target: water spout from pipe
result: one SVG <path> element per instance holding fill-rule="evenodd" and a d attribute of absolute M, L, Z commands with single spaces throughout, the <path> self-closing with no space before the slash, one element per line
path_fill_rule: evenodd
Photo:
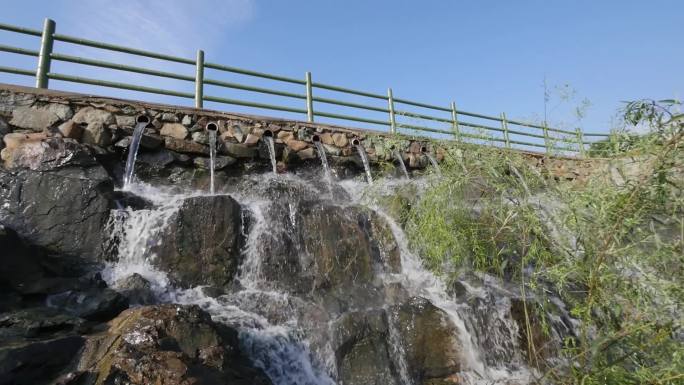
<path fill-rule="evenodd" d="M 441 170 L 435 158 L 428 152 L 426 147 L 424 146 L 422 147 L 421 148 L 421 152 L 427 157 L 434 168 L 437 175 L 441 177 Z"/>
<path fill-rule="evenodd" d="M 367 179 L 367 184 L 372 184 L 373 182 L 369 161 L 367 154 L 364 148 L 360 143 L 359 139 L 356 138 L 352 140 L 352 145 L 354 145 L 358 152 L 362 160 L 364 167 Z"/>
<path fill-rule="evenodd" d="M 325 176 L 326 177 L 330 194 L 332 194 L 333 189 L 332 188 L 332 177 L 331 173 L 327 159 L 325 148 L 321 142 L 319 135 L 314 135 L 312 140 L 316 148 L 324 170 Z"/>
<path fill-rule="evenodd" d="M 277 165 L 275 149 L 274 144 L 273 131 L 267 130 L 263 133 L 262 138 L 265 142 L 267 146 L 272 167 L 273 174 L 277 176 Z"/>
<path fill-rule="evenodd" d="M 406 179 L 410 179 L 410 176 L 407 169 L 402 156 L 399 152 L 395 150 L 395 149 L 393 145 L 391 149 L 395 157 L 399 163 L 402 171 Z"/>
<path fill-rule="evenodd" d="M 215 191 L 215 169 L 216 147 L 216 137 L 218 129 L 218 124 L 211 122 L 206 125 L 206 129 L 209 135 L 210 157 L 210 194 L 214 195 Z"/>
<path fill-rule="evenodd" d="M 129 147 L 123 182 L 123 189 L 128 190 L 133 180 L 134 168 L 137 156 L 137 154 L 140 142 L 145 129 L 150 122 L 150 117 L 143 115 L 139 115 L 136 120 L 136 123 Z"/>

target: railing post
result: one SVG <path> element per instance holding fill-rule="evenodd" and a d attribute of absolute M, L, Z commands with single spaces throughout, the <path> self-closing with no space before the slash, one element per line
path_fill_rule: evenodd
<path fill-rule="evenodd" d="M 550 150 L 549 136 L 548 132 L 547 123 L 548 122 L 544 121 L 542 126 L 543 128 L 544 141 L 546 149 L 546 154 L 549 155 L 550 155 L 551 151 Z"/>
<path fill-rule="evenodd" d="M 459 126 L 457 115 L 456 103 L 455 102 L 451 102 L 451 106 L 450 104 L 451 109 L 452 127 L 456 137 L 459 142 L 461 141 L 461 138 Z"/>
<path fill-rule="evenodd" d="M 505 112 L 501 112 L 501 124 L 503 132 L 505 143 L 506 148 L 511 148 L 508 129 L 508 125 Z"/>
<path fill-rule="evenodd" d="M 581 157 L 585 157 L 585 151 L 583 139 L 583 134 L 580 128 L 578 126 L 576 129 L 577 140 L 578 142 L 578 146 L 580 153 Z"/>
<path fill-rule="evenodd" d="M 391 88 L 388 88 L 387 92 L 388 100 L 389 118 L 390 128 L 390 132 L 393 134 L 397 133 L 396 132 L 396 124 L 395 115 L 394 104 L 393 93 Z"/>
<path fill-rule="evenodd" d="M 312 81 L 311 72 L 306 72 L 306 93 L 307 115 L 307 122 L 314 122 L 313 97 L 312 92 L 313 87 L 312 86 Z"/>
<path fill-rule="evenodd" d="M 195 108 L 203 108 L 203 93 L 204 71 L 204 50 L 197 50 L 196 59 L 196 65 L 195 88 Z"/>
<path fill-rule="evenodd" d="M 51 60 L 51 56 L 53 48 L 53 37 L 55 30 L 55 22 L 47 17 L 44 21 L 43 31 L 42 32 L 41 43 L 38 60 L 38 65 L 36 75 L 36 88 L 48 88 L 48 74 L 50 70 Z"/>

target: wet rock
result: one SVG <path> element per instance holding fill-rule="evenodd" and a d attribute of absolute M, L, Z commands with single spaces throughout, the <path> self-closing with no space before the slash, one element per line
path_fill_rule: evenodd
<path fill-rule="evenodd" d="M 225 168 L 230 165 L 237 163 L 237 159 L 229 156 L 216 156 L 215 159 L 214 170 L 220 170 Z M 199 168 L 206 169 L 211 169 L 210 162 L 210 158 L 200 157 L 196 157 L 193 161 L 194 165 Z"/>
<path fill-rule="evenodd" d="M 172 163 L 175 159 L 174 155 L 168 150 L 162 149 L 162 150 L 151 152 L 142 152 L 138 154 L 136 160 L 150 167 L 159 169 L 163 168 Z"/>
<path fill-rule="evenodd" d="M 253 367 L 241 353 L 236 330 L 214 323 L 209 316 L 197 306 L 159 305 L 127 310 L 110 323 L 111 327 L 106 334 L 93 337 L 88 340 L 78 363 L 78 372 L 85 372 L 92 382 L 97 378 L 97 383 L 112 384 L 126 383 L 132 385 L 165 384 L 171 385 L 192 384 L 243 384 L 266 385 L 271 384 L 262 371 Z"/>
<path fill-rule="evenodd" d="M 67 335 L 86 332 L 87 328 L 84 320 L 78 317 L 61 312 L 56 309 L 43 307 L 37 307 L 7 312 L 0 315 L 0 341 L 4 342 L 15 341 L 21 341 L 27 338 L 38 339 L 36 338 L 54 337 L 58 335 Z"/>
<path fill-rule="evenodd" d="M 84 319 L 92 321 L 107 321 L 115 317 L 124 310 L 127 309 L 129 304 L 127 298 L 114 290 L 107 288 L 95 288 L 82 291 L 70 291 L 52 296 L 48 300 L 49 305 L 57 308 Z"/>
<path fill-rule="evenodd" d="M 372 288 L 376 271 L 398 272 L 400 268 L 399 250 L 389 228 L 380 218 L 375 218 L 368 210 L 357 207 L 342 207 L 319 201 L 296 202 L 298 196 L 291 198 L 279 197 L 283 201 L 270 207 L 267 214 L 270 218 L 283 218 L 282 222 L 272 224 L 272 230 L 260 240 L 261 252 L 265 257 L 261 268 L 265 278 L 296 292 L 308 292 L 315 290 L 328 301 L 346 303 L 353 300 L 361 306 L 367 305 L 366 301 L 374 301 L 379 294 Z M 377 219 L 379 223 L 370 223 Z"/>
<path fill-rule="evenodd" d="M 396 357 L 396 353 L 391 351 L 388 342 L 390 340 L 385 312 L 380 310 L 347 313 L 335 322 L 333 327 L 336 331 L 333 342 L 338 371 L 338 378 L 344 385 L 399 385 L 397 369 L 392 357 Z"/>
<path fill-rule="evenodd" d="M 63 256 L 79 257 L 92 261 L 100 260 L 101 246 L 105 237 L 105 224 L 108 220 L 111 203 L 108 198 L 113 189 L 112 182 L 104 169 L 100 165 L 92 167 L 66 167 L 44 172 L 25 170 L 7 171 L 0 168 L 0 213 L 1 223 L 12 230 L 31 243 Z"/>
<path fill-rule="evenodd" d="M 219 147 L 219 152 L 229 155 L 235 158 L 253 158 L 257 156 L 257 149 L 253 147 L 248 147 L 244 145 L 233 143 L 224 143 Z"/>
<path fill-rule="evenodd" d="M 193 197 L 185 199 L 177 213 L 173 215 L 161 238 L 165 241 L 152 249 L 158 256 L 155 262 L 158 266 L 168 273 L 171 279 L 182 287 L 189 287 L 203 285 L 226 287 L 231 283 L 236 272 L 239 261 L 239 240 L 241 225 L 241 209 L 239 204 L 227 195 Z"/>
<path fill-rule="evenodd" d="M 458 330 L 445 312 L 426 299 L 418 297 L 414 297 L 404 304 L 393 307 L 390 311 L 389 322 L 394 324 L 402 342 L 406 357 L 409 373 L 415 382 L 426 384 L 451 377 L 460 371 L 460 344 L 458 340 Z"/>
<path fill-rule="evenodd" d="M 80 336 L 67 336 L 35 341 L 30 340 L 6 345 L 0 345 L 0 385 L 32 385 L 49 383 L 59 375 L 69 364 L 73 358 L 83 346 L 85 340 Z"/>
<path fill-rule="evenodd" d="M 309 147 L 304 149 L 297 152 L 297 156 L 301 159 L 304 160 L 309 159 L 313 159 L 317 158 L 317 156 L 313 148 Z"/>
<path fill-rule="evenodd" d="M 150 282 L 139 274 L 135 273 L 117 282 L 115 286 L 118 291 L 128 299 L 130 304 L 139 305 L 148 305 L 156 303 L 157 301 Z"/>
<path fill-rule="evenodd" d="M 195 142 L 177 139 L 169 137 L 164 137 L 164 143 L 166 148 L 170 150 L 182 153 L 197 154 L 209 155 L 209 147 Z"/>
<path fill-rule="evenodd" d="M 162 127 L 160 133 L 163 136 L 167 136 L 172 137 L 178 139 L 185 139 L 188 134 L 188 130 L 184 125 L 177 123 L 165 123 Z"/>

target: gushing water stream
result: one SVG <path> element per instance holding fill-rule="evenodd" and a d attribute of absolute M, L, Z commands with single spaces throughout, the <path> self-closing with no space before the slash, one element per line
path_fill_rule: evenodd
<path fill-rule="evenodd" d="M 403 173 L 406 179 L 410 179 L 410 177 L 408 171 L 404 162 L 403 158 L 399 152 L 395 151 L 394 150 L 394 155 L 396 159 L 397 159 L 399 163 Z"/>
<path fill-rule="evenodd" d="M 214 195 L 215 191 L 215 168 L 216 146 L 216 129 L 208 129 L 210 152 L 210 194 Z"/>
<path fill-rule="evenodd" d="M 314 144 L 317 150 L 319 157 L 321 161 L 325 176 L 328 184 L 328 189 L 332 195 L 332 186 L 333 182 L 330 168 L 328 162 L 324 146 L 320 141 L 314 141 Z"/>
<path fill-rule="evenodd" d="M 436 160 L 431 154 L 427 153 L 425 153 L 426 158 L 427 157 L 434 168 L 438 176 L 441 176 L 441 170 Z"/>
<path fill-rule="evenodd" d="M 267 145 L 267 146 L 272 167 L 273 174 L 277 176 L 277 166 L 275 148 L 274 144 L 274 140 L 272 136 L 267 136 L 265 135 L 261 138 L 263 138 Z"/>
<path fill-rule="evenodd" d="M 362 160 L 368 184 L 372 184 L 373 182 L 370 166 L 368 156 L 364 148 L 361 144 L 356 144 L 355 147 L 360 156 Z"/>
<path fill-rule="evenodd" d="M 142 116 L 139 117 L 134 130 L 129 147 L 123 182 L 123 189 L 127 190 L 130 186 L 133 180 L 134 168 L 140 143 L 146 127 L 150 120 L 146 117 Z"/>

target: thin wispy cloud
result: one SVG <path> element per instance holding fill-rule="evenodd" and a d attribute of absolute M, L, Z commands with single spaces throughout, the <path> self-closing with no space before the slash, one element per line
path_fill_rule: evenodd
<path fill-rule="evenodd" d="M 95 40 L 104 41 L 142 49 L 192 57 L 197 49 L 209 50 L 218 47 L 225 34 L 249 22 L 254 16 L 254 5 L 252 0 L 211 0 L 191 1 L 169 0 L 127 0 L 114 2 L 102 0 L 66 3 L 69 9 L 64 11 L 64 20 L 58 21 L 63 25 L 66 32 Z"/>

